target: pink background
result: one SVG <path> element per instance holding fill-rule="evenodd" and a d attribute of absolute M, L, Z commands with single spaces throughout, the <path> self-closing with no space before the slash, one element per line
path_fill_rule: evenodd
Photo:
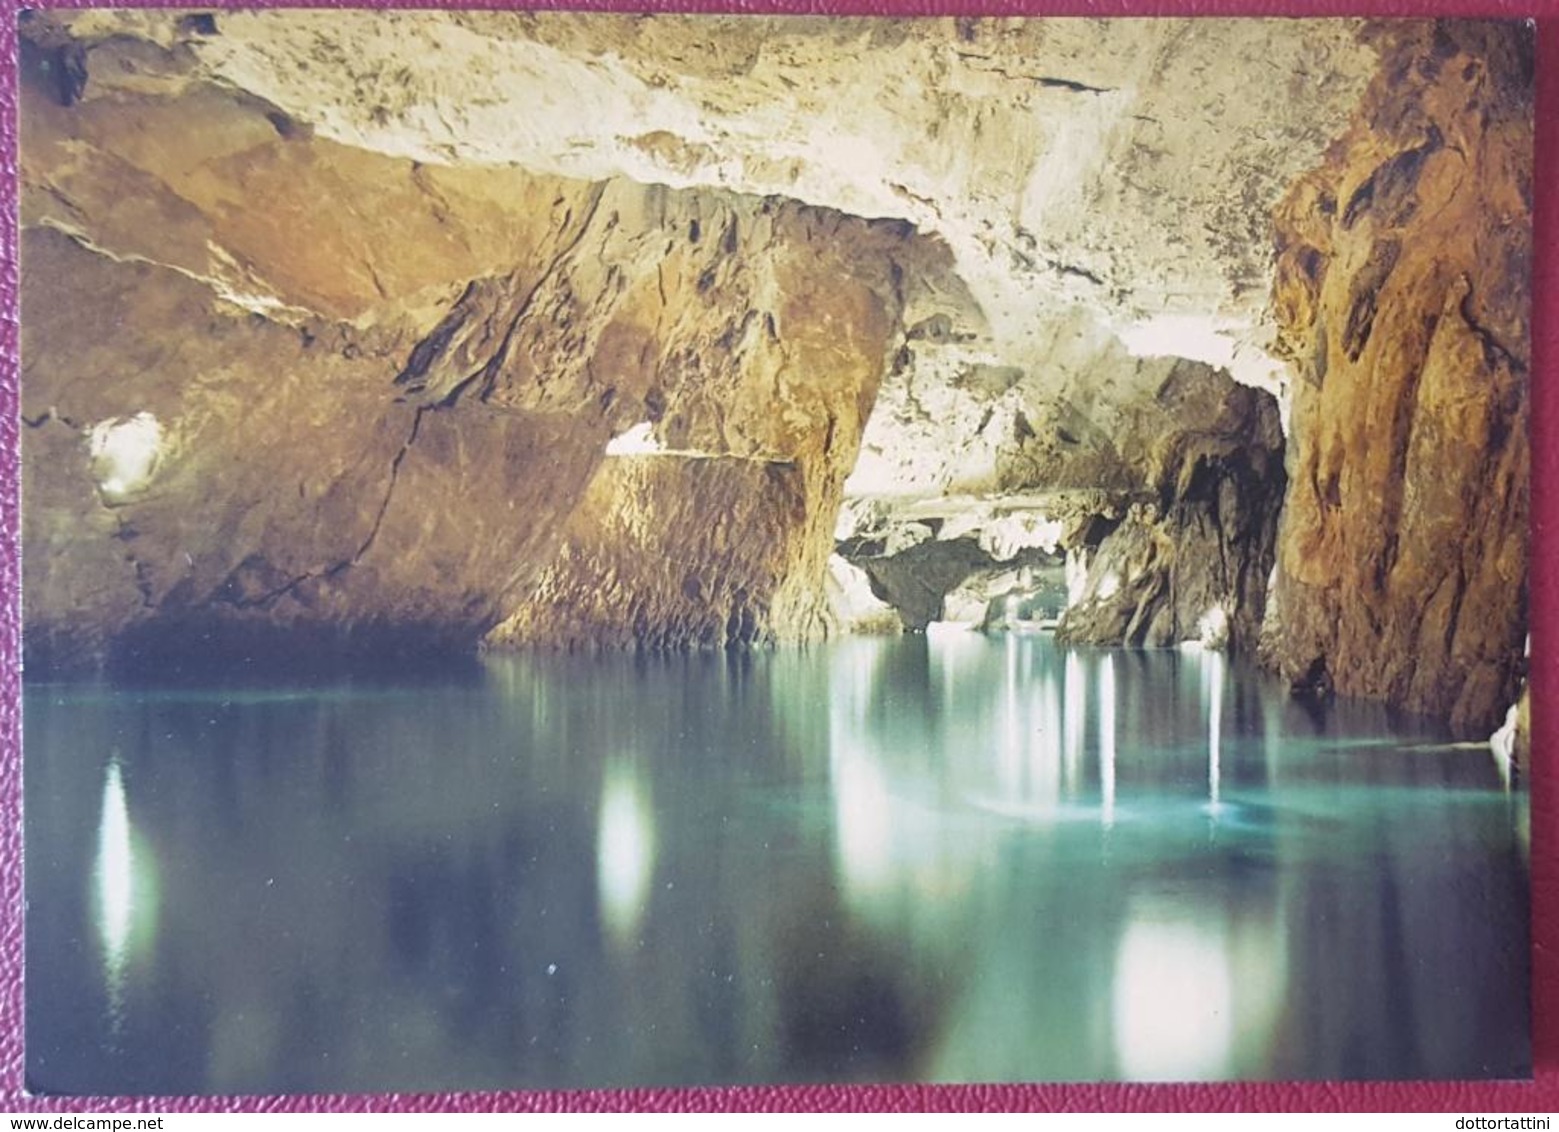
<path fill-rule="evenodd" d="M 1547 711 L 1559 669 L 1553 641 L 1559 607 L 1559 574 L 1552 557 L 1559 534 L 1559 446 L 1543 442 L 1559 411 L 1553 368 L 1559 360 L 1559 258 L 1554 240 L 1559 211 L 1559 87 L 1551 70 L 1559 56 L 1559 0 L 1434 0 L 1352 3 L 1347 0 L 935 0 L 719 0 L 474 3 L 447 6 L 924 15 L 949 14 L 1395 16 L 1448 15 L 1538 19 L 1537 176 L 1533 438 L 1532 677 L 1535 686 L 1532 869 L 1535 1082 L 1275 1083 L 1216 1085 L 1052 1085 L 813 1087 L 399 1095 L 182 1098 L 28 1098 L 23 1092 L 23 927 L 19 673 L 17 441 L 16 0 L 7 0 L 0 24 L 0 66 L 3 70 L 3 211 L 0 220 L 0 501 L 0 859 L 0 1110 L 302 1111 L 675 1110 L 859 1110 L 892 1111 L 996 1109 L 1053 1110 L 1413 1110 L 1476 1113 L 1559 1110 L 1559 853 L 1559 788 L 1545 772 L 1558 717 Z M 427 6 L 371 0 L 364 5 L 331 0 L 313 6 Z M 218 0 L 214 7 L 272 6 L 264 0 Z"/>

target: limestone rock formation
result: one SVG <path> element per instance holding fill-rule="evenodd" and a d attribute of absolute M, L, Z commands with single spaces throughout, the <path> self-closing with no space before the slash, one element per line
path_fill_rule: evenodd
<path fill-rule="evenodd" d="M 167 99 L 120 91 L 62 106 L 34 87 L 24 137 L 24 460 L 29 661 L 35 665 L 147 661 L 185 653 L 467 647 L 530 600 L 577 509 L 594 515 L 603 456 L 613 435 L 646 420 L 667 445 L 705 455 L 786 468 L 793 505 L 775 515 L 785 557 L 745 584 L 766 635 L 799 636 L 816 630 L 834 511 L 899 322 L 895 280 L 946 255 L 899 224 L 866 222 L 791 203 L 614 181 L 589 184 L 511 170 L 442 170 L 351 150 L 278 124 L 246 99 L 200 85 Z M 703 465 L 672 460 L 660 498 L 682 496 L 689 542 Z M 123 456 L 128 428 L 150 446 Z"/>
<path fill-rule="evenodd" d="M 1050 336 L 1041 312 L 1063 311 L 1083 301 L 1119 330 L 1168 314 L 1198 318 L 1209 350 L 1226 351 L 1261 320 L 1270 267 L 1264 246 L 1265 212 L 1343 125 L 1375 63 L 1356 21 L 883 19 L 468 12 L 319 11 L 218 13 L 201 22 L 175 12 L 91 12 L 60 18 L 85 59 L 87 98 L 103 81 L 146 92 L 203 81 L 239 91 L 303 129 L 355 150 L 404 157 L 429 166 L 517 166 L 581 181 L 612 179 L 780 196 L 863 217 L 898 217 L 946 240 L 1003 356 L 1030 354 Z"/>
<path fill-rule="evenodd" d="M 1526 619 L 1528 534 L 1532 102 L 1532 34 L 1526 25 L 1444 21 L 1382 28 L 1384 64 L 1351 129 L 1289 194 L 1278 213 L 1278 280 L 1274 294 L 1282 347 L 1301 376 L 1294 395 L 1292 474 L 1279 556 L 1273 658 L 1290 679 L 1449 717 L 1464 732 L 1487 735 L 1517 696 Z"/>
<path fill-rule="evenodd" d="M 1376 62 L 1355 21 L 703 18 L 533 13 L 224 12 L 205 19 L 148 11 L 34 15 L 23 32 L 80 58 L 84 85 L 65 112 L 85 116 L 106 97 L 135 104 L 138 130 L 166 119 L 169 92 L 202 121 L 179 129 L 229 165 L 246 163 L 256 132 L 274 129 L 329 145 L 336 169 L 389 156 L 409 160 L 449 198 L 469 172 L 507 166 L 588 183 L 611 179 L 781 197 L 865 218 L 899 218 L 946 243 L 955 271 L 932 286 L 906 286 L 913 361 L 888 382 L 889 410 L 875 417 L 854 491 L 897 494 L 981 479 L 1008 437 L 1036 433 L 1019 462 L 1030 469 L 1046 447 L 1108 449 L 1115 404 L 1155 389 L 1162 373 L 1132 378 L 1133 360 L 1193 357 L 1275 390 L 1286 379 L 1266 350 L 1267 216 L 1288 185 L 1341 130 Z M 388 265 L 332 231 L 334 217 L 227 205 L 206 176 L 178 176 L 171 187 L 218 232 L 227 260 L 197 271 L 260 302 L 315 304 L 440 280 L 435 260 L 464 235 L 467 257 L 481 261 L 500 246 L 428 223 L 403 237 L 418 247 Z M 315 250 L 294 269 L 267 262 L 273 248 L 302 237 Z M 914 421 L 914 402 L 937 406 L 930 428 Z M 93 173 L 96 183 L 127 183 L 119 166 Z M 284 167 L 266 185 L 286 194 Z"/>
<path fill-rule="evenodd" d="M 926 540 L 892 555 L 868 556 L 855 559 L 871 580 L 873 591 L 897 611 L 905 629 L 924 630 L 930 622 L 948 617 L 945 603 L 949 595 L 975 580 L 997 579 L 1016 570 L 1055 567 L 1059 564 L 1052 552 L 1036 549 L 1022 551 L 1004 561 L 997 560 L 972 537 Z M 979 616 L 966 619 L 977 622 L 984 619 L 983 602 Z"/>
<path fill-rule="evenodd" d="M 805 477 L 797 462 L 748 460 L 732 457 L 629 456 L 607 458 L 564 528 L 561 547 L 531 596 L 489 638 L 492 644 L 546 644 L 580 648 L 642 647 L 651 650 L 744 645 L 773 640 L 777 627 L 795 625 L 795 611 L 783 608 L 793 566 L 817 541 L 809 537 Z"/>
<path fill-rule="evenodd" d="M 1152 500 L 1132 505 L 1124 518 L 1091 546 L 1085 538 L 1087 577 L 1057 628 L 1058 639 L 1092 643 L 1125 643 L 1158 646 L 1222 635 L 1235 649 L 1254 647 L 1261 627 L 1277 529 L 1278 507 L 1286 485 L 1277 404 L 1270 394 L 1240 385 L 1198 363 L 1184 362 L 1166 380 L 1156 399 L 1162 418 L 1152 452 Z"/>

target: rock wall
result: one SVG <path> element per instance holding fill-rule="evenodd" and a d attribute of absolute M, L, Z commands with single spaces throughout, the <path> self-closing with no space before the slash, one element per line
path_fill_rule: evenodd
<path fill-rule="evenodd" d="M 318 321 L 296 328 L 215 308 L 208 288 L 162 266 L 114 261 L 55 231 L 34 230 L 24 240 L 23 416 L 24 576 L 28 663 L 38 666 L 148 661 L 168 655 L 308 651 L 306 634 L 289 645 L 284 634 L 309 626 L 332 626 L 367 646 L 447 647 L 469 642 L 494 619 L 508 589 L 550 553 L 555 530 L 586 483 L 606 438 L 601 423 L 547 412 L 497 412 L 473 406 L 431 415 L 398 400 L 391 379 L 403 354 L 394 337 Z M 141 475 L 129 479 L 113 456 L 113 434 L 134 420 L 155 422 L 157 442 Z"/>
<path fill-rule="evenodd" d="M 905 630 L 922 631 L 933 621 L 949 617 L 948 597 L 970 583 L 1010 576 L 1014 590 L 1019 571 L 1053 571 L 1059 564 L 1053 554 L 1041 549 L 1025 549 L 1004 560 L 996 559 L 971 536 L 951 539 L 929 539 L 892 555 L 851 559 L 869 576 L 873 593 L 896 610 Z M 985 621 L 985 605 L 974 596 L 983 589 L 976 583 L 964 604 L 980 606 L 978 615 L 968 619 L 978 622 Z"/>
<path fill-rule="evenodd" d="M 1279 510 L 1286 483 L 1283 465 L 1284 444 L 1275 399 L 1263 391 L 1237 385 L 1226 375 L 1189 361 L 1177 366 L 1157 393 L 1157 440 L 1148 448 L 1151 498 L 1131 504 L 1118 524 L 1100 525 L 1074 541 L 1088 573 L 1056 629 L 1060 641 L 1161 646 L 1195 639 L 1246 650 L 1255 646 L 1265 611 L 1267 585 L 1273 562 Z"/>
<path fill-rule="evenodd" d="M 797 462 L 645 455 L 607 458 L 564 528 L 561 547 L 534 591 L 488 638 L 491 645 L 536 644 L 574 648 L 636 648 L 648 650 L 725 647 L 761 643 L 815 627 L 785 605 L 784 594 L 798 563 L 808 559 L 814 543 L 804 474 Z"/>
<path fill-rule="evenodd" d="M 1527 622 L 1532 108 L 1532 31 L 1523 24 L 1446 22 L 1385 25 L 1378 31 L 1385 63 L 1349 131 L 1290 193 L 1277 212 L 1277 281 L 1273 296 L 1283 349 L 1301 377 L 1294 390 L 1292 472 L 1280 546 L 1271 659 L 1296 685 L 1370 697 L 1449 718 L 1461 730 L 1487 735 L 1517 696 Z"/>
<path fill-rule="evenodd" d="M 646 436 L 650 451 L 603 465 L 537 591 L 517 603 L 489 643 L 615 643 L 667 648 L 820 636 L 829 626 L 823 587 L 835 518 L 861 433 L 901 332 L 898 288 L 906 274 L 939 270 L 946 253 L 899 222 L 864 222 L 785 202 L 734 197 L 723 209 L 709 206 L 710 195 L 642 190 L 663 205 L 653 218 L 614 211 L 607 221 L 635 251 L 609 255 L 603 290 L 565 277 L 549 325 L 566 328 L 560 340 L 537 350 L 519 339 L 514 351 L 533 368 L 512 367 L 507 387 L 482 377 L 478 342 L 520 302 L 513 293 L 467 294 L 436 330 L 401 381 L 427 404 L 475 391 L 482 400 L 500 404 L 555 382 L 589 412 L 599 407 L 624 431 Z M 623 283 L 622 263 L 637 264 L 637 284 Z M 685 202 L 669 215 L 664 202 Z"/>
<path fill-rule="evenodd" d="M 900 281 L 947 255 L 900 222 L 867 222 L 788 202 L 613 181 L 588 183 L 506 169 L 438 169 L 332 144 L 254 100 L 197 83 L 171 96 L 101 84 L 95 97 L 62 98 L 34 45 L 23 126 L 23 450 L 27 662 L 37 667 L 282 657 L 326 651 L 463 648 L 524 607 L 573 532 L 609 509 L 611 438 L 641 423 L 660 445 L 701 458 L 667 461 L 642 502 L 663 543 L 704 579 L 723 564 L 692 504 L 709 490 L 747 513 L 775 496 L 745 468 L 782 467 L 786 506 L 768 520 L 776 539 L 744 563 L 757 573 L 720 582 L 747 593 L 757 635 L 800 636 L 817 630 L 837 499 L 898 332 Z M 708 595 L 671 591 L 656 640 L 701 617 Z M 629 556 L 651 601 L 655 572 Z M 729 466 L 745 472 L 710 483 L 706 471 Z"/>

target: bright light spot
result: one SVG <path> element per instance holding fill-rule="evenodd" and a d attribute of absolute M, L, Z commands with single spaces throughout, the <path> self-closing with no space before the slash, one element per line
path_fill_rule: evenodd
<path fill-rule="evenodd" d="M 131 417 L 101 421 L 91 427 L 88 433 L 88 443 L 94 473 L 104 494 L 119 496 L 138 490 L 148 482 L 154 470 L 162 443 L 162 426 L 151 413 L 141 412 Z"/>
<path fill-rule="evenodd" d="M 1113 656 L 1106 655 L 1101 659 L 1098 684 L 1101 797 L 1101 818 L 1103 826 L 1107 829 L 1113 826 L 1115 817 L 1116 781 L 1116 692 Z"/>
<path fill-rule="evenodd" d="M 1198 642 L 1207 650 L 1222 650 L 1227 646 L 1229 637 L 1229 624 L 1228 617 L 1223 608 L 1215 605 L 1202 616 L 1198 623 Z"/>
<path fill-rule="evenodd" d="M 1215 813 L 1220 804 L 1221 762 L 1221 720 L 1223 691 L 1224 659 L 1220 652 L 1212 651 L 1204 654 L 1203 662 L 1204 698 L 1208 712 L 1209 802 Z"/>
<path fill-rule="evenodd" d="M 110 764 L 104 787 L 98 835 L 98 853 L 95 871 L 95 882 L 98 925 L 111 980 L 122 973 L 130 931 L 133 908 L 133 876 L 129 821 L 120 766 L 115 762 Z"/>
<path fill-rule="evenodd" d="M 137 950 L 148 947 L 155 924 L 154 916 L 157 900 L 157 876 L 153 857 L 139 844 L 131 824 L 121 768 L 116 758 L 109 762 L 105 777 L 92 882 L 91 914 L 101 948 L 110 1026 L 117 1033 L 122 1028 L 127 967 Z"/>
<path fill-rule="evenodd" d="M 1024 548 L 1040 548 L 1053 553 L 1064 531 L 1062 522 L 1049 520 L 1039 513 L 1024 513 L 1004 516 L 993 520 L 981 528 L 978 535 L 978 545 L 997 561 L 1010 561 Z M 950 537 L 944 532 L 941 537 Z"/>
<path fill-rule="evenodd" d="M 866 753 L 838 749 L 832 770 L 837 830 L 836 851 L 838 870 L 854 894 L 865 895 L 883 892 L 891 887 L 894 876 L 893 841 L 889 816 L 892 803 L 888 784 L 880 767 Z"/>
<path fill-rule="evenodd" d="M 1517 732 L 1519 725 L 1519 702 L 1511 705 L 1507 713 L 1504 723 L 1490 736 L 1489 745 L 1504 787 L 1508 791 L 1511 785 L 1511 776 Z"/>
<path fill-rule="evenodd" d="M 655 438 L 651 422 L 645 420 L 608 441 L 605 451 L 606 456 L 624 456 L 661 454 L 665 452 L 664 446 Z"/>
<path fill-rule="evenodd" d="M 1088 577 L 1086 552 L 1069 548 L 1066 555 L 1065 566 L 1065 577 L 1068 596 L 1067 600 L 1068 608 L 1076 607 L 1082 600 L 1086 592 Z"/>
<path fill-rule="evenodd" d="M 647 905 L 655 858 L 655 838 L 652 813 L 644 797 L 642 785 L 632 766 L 621 762 L 608 764 L 604 776 L 598 833 L 597 856 L 598 886 L 603 920 L 615 943 L 624 949 L 634 942 Z"/>
<path fill-rule="evenodd" d="M 1068 650 L 1065 657 L 1063 683 L 1064 691 L 1065 776 L 1068 796 L 1075 793 L 1081 772 L 1086 716 L 1086 690 L 1082 660 L 1075 651 Z"/>
<path fill-rule="evenodd" d="M 1097 597 L 1102 600 L 1107 600 L 1114 596 L 1120 589 L 1120 578 L 1118 574 L 1112 571 L 1103 578 L 1097 590 Z"/>
<path fill-rule="evenodd" d="M 1167 910 L 1149 909 L 1132 917 L 1117 952 L 1113 993 L 1114 1044 L 1123 1076 L 1131 1080 L 1165 1081 L 1201 1080 L 1227 1076 L 1233 1036 L 1233 980 L 1222 934 L 1211 931 L 1205 923 Z"/>
<path fill-rule="evenodd" d="M 1119 337 L 1129 353 L 1137 357 L 1181 357 L 1227 369 L 1234 361 L 1235 341 L 1215 319 L 1197 315 L 1167 314 L 1152 317 L 1121 332 Z"/>

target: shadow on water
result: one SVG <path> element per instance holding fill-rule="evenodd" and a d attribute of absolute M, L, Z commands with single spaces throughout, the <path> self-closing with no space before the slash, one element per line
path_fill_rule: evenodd
<path fill-rule="evenodd" d="M 28 1073 L 34 1087 L 62 1092 L 250 1092 L 849 1081 L 1501 1075 L 1526 1067 L 1526 868 L 1513 830 L 1525 795 L 1504 789 L 1487 758 L 1430 730 L 1339 706 L 1315 715 L 1220 656 L 1056 649 L 1047 638 L 956 636 L 846 641 L 813 650 L 679 656 L 492 656 L 449 678 L 348 668 L 317 679 L 27 685 L 26 698 Z"/>
<path fill-rule="evenodd" d="M 414 624 L 367 625 L 347 633 L 321 628 L 202 621 L 185 624 L 160 622 L 129 630 L 106 661 L 107 676 L 126 689 L 287 687 L 316 688 L 402 684 L 428 686 L 473 685 L 481 681 L 484 673 L 473 636 L 455 636 Z M 29 667 L 45 680 L 50 676 L 49 665 Z"/>

